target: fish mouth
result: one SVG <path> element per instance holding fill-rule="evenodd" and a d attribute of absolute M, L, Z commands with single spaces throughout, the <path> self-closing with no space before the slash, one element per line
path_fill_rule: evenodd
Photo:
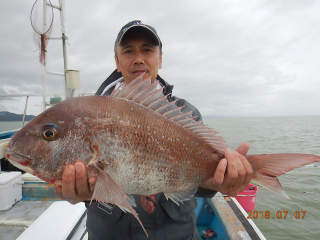
<path fill-rule="evenodd" d="M 9 148 L 7 148 L 5 154 L 10 163 L 14 166 L 22 170 L 31 174 L 33 174 L 33 170 L 30 167 L 30 159 L 24 156 L 13 151 Z"/>
<path fill-rule="evenodd" d="M 56 179 L 49 177 L 48 178 L 44 177 L 38 172 L 33 170 L 30 166 L 31 161 L 35 159 L 28 158 L 25 156 L 21 154 L 15 152 L 9 148 L 7 148 L 6 151 L 6 156 L 10 163 L 14 166 L 37 177 L 49 183 L 51 183 L 58 186 L 62 186 L 62 180 L 60 179 Z"/>

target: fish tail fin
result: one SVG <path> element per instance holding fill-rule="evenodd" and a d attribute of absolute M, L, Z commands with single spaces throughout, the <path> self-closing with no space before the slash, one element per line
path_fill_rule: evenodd
<path fill-rule="evenodd" d="M 286 194 L 282 188 L 277 176 L 282 175 L 291 170 L 305 165 L 313 162 L 320 161 L 320 156 L 313 155 L 309 154 L 260 154 L 258 155 L 247 155 L 246 157 L 252 167 L 253 171 L 252 181 L 288 199 L 290 198 Z"/>

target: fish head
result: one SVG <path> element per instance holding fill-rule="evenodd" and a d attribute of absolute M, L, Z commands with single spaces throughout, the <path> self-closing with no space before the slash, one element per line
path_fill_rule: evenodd
<path fill-rule="evenodd" d="M 11 163 L 15 166 L 48 182 L 52 183 L 61 178 L 64 169 L 66 165 L 75 163 L 77 161 L 89 162 L 94 155 L 94 150 L 91 145 L 88 129 L 76 123 L 77 119 L 77 110 L 72 108 L 68 103 L 61 103 L 59 107 L 58 104 L 50 108 L 35 118 L 13 136 L 9 142 L 6 149 L 6 156 Z"/>

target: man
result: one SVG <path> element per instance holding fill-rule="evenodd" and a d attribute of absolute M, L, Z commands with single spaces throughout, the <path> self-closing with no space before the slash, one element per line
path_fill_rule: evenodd
<path fill-rule="evenodd" d="M 111 204 L 99 203 L 94 201 L 91 205 L 86 201 L 88 211 L 87 228 L 90 240 L 96 239 L 153 239 L 157 240 L 172 239 L 176 240 L 199 239 L 194 211 L 196 204 L 195 198 L 188 200 L 178 206 L 173 202 L 165 198 L 163 194 L 159 193 L 152 199 L 148 199 L 155 204 L 154 212 L 148 213 L 143 210 L 139 197 L 135 197 L 137 205 L 136 211 L 150 237 L 147 238 L 138 221 L 129 213 L 123 213 L 118 207 Z M 197 109 L 185 100 L 170 95 L 173 87 L 164 81 L 158 74 L 158 69 L 162 68 L 162 43 L 154 28 L 137 20 L 128 23 L 120 30 L 115 43 L 115 60 L 117 68 L 98 89 L 96 95 L 110 95 L 113 89 L 123 80 L 126 85 L 144 72 L 144 78 L 151 77 L 151 81 L 159 80 L 159 88 L 164 86 L 164 94 L 168 96 L 168 101 L 179 100 L 175 103 L 179 106 L 186 106 L 181 110 L 185 112 L 192 111 L 197 121 L 201 120 L 201 115 Z M 226 158 L 220 161 L 216 171 L 211 178 L 202 183 L 195 195 L 199 197 L 212 197 L 217 191 L 232 196 L 236 196 L 238 192 L 244 190 L 250 181 L 252 174 L 251 166 L 244 156 L 250 147 L 247 143 L 242 143 L 234 153 L 227 149 L 223 152 Z M 85 167 L 80 161 L 66 167 L 62 177 L 62 187 L 55 187 L 56 194 L 61 198 L 66 200 L 73 204 L 90 199 L 96 178 L 87 179 Z"/>

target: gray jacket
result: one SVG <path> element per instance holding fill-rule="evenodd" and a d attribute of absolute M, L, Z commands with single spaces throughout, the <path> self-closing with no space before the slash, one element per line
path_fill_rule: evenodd
<path fill-rule="evenodd" d="M 90 205 L 88 201 L 85 203 L 88 210 L 87 215 L 87 230 L 89 234 L 89 240 L 146 240 L 198 240 L 199 236 L 196 225 L 196 217 L 194 211 L 197 205 L 195 197 L 203 197 L 207 198 L 215 195 L 215 191 L 199 188 L 194 197 L 190 200 L 186 201 L 178 206 L 170 200 L 166 199 L 162 192 L 155 195 L 156 205 L 154 211 L 150 214 L 143 210 L 140 200 L 140 196 L 134 196 L 137 206 L 135 210 L 138 214 L 140 219 L 149 235 L 149 238 L 147 238 L 141 226 L 132 214 L 124 212 L 115 205 L 111 204 L 99 203 L 95 201 Z M 171 95 L 173 87 L 166 82 L 158 75 L 157 78 L 164 87 L 164 94 L 168 96 L 169 101 L 177 100 L 176 104 L 179 106 L 186 106 L 181 110 L 184 112 L 192 111 L 197 121 L 202 119 L 199 111 L 192 105 L 184 99 L 180 99 Z M 121 77 L 121 73 L 119 73 L 115 70 L 102 84 L 95 95 L 100 95 L 107 86 Z M 104 93 L 104 95 L 110 95 L 114 87 Z"/>

